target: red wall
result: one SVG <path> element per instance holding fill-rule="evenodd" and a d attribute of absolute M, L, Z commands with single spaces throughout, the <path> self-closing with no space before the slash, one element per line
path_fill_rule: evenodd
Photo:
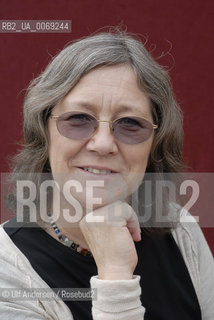
<path fill-rule="evenodd" d="M 69 41 L 87 35 L 105 26 L 114 26 L 122 22 L 128 27 L 128 31 L 148 37 L 147 48 L 152 51 L 155 58 L 159 57 L 172 46 L 171 52 L 158 60 L 161 64 L 169 67 L 175 93 L 184 113 L 184 129 L 185 133 L 184 160 L 195 172 L 213 172 L 214 155 L 213 146 L 214 127 L 213 122 L 214 113 L 213 82 L 214 69 L 213 58 L 214 49 L 213 32 L 213 14 L 214 4 L 213 0 L 106 0 L 9 0 L 0 0 L 0 19 L 16 19 L 35 20 L 39 19 L 54 20 L 72 20 L 72 32 L 68 34 L 23 34 L 16 34 L 0 33 L 0 65 L 1 75 L 0 79 L 1 95 L 1 114 L 0 118 L 1 160 L 0 168 L 2 172 L 8 172 L 7 156 L 15 153 L 16 147 L 14 142 L 21 139 L 22 104 L 24 95 L 24 90 L 32 78 L 37 75 L 47 64 L 51 56 L 56 54 Z M 214 229 L 208 228 L 203 230 L 214 253 Z"/>

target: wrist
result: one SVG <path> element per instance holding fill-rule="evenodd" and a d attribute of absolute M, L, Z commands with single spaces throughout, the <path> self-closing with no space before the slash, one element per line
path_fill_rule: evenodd
<path fill-rule="evenodd" d="M 133 272 L 132 272 L 129 270 L 99 270 L 98 268 L 98 278 L 104 280 L 128 280 L 133 279 Z"/>

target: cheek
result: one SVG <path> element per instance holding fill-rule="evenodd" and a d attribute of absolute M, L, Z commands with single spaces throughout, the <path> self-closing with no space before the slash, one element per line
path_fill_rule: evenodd
<path fill-rule="evenodd" d="M 68 169 L 70 165 L 72 160 L 80 150 L 81 149 L 81 145 L 77 142 L 72 141 L 59 137 L 53 136 L 50 140 L 49 148 L 48 150 L 49 156 L 49 160 L 51 165 L 52 171 L 56 170 L 62 172 L 66 171 L 66 169 Z"/>
<path fill-rule="evenodd" d="M 141 146 L 136 146 L 131 150 L 127 148 L 126 151 L 126 160 L 128 168 L 128 174 L 124 177 L 128 186 L 132 189 L 132 192 L 138 188 L 141 183 L 145 173 L 150 153 L 151 147 L 151 143 L 146 143 Z"/>
<path fill-rule="evenodd" d="M 131 150 L 127 149 L 126 152 L 126 158 L 129 165 L 130 172 L 138 172 L 139 174 L 144 172 L 146 168 L 150 153 L 151 148 L 151 144 L 149 143 L 150 144 L 145 144 L 141 146 L 140 145 L 136 147 Z"/>

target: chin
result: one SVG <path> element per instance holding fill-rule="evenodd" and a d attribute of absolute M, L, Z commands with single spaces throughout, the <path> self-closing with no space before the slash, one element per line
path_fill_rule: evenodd
<path fill-rule="evenodd" d="M 91 197 L 91 194 L 87 196 L 86 197 L 86 192 L 81 193 L 72 194 L 73 197 L 78 201 L 82 208 L 84 212 L 88 212 L 93 211 L 101 207 L 103 207 L 117 201 L 124 201 L 128 202 L 129 196 L 126 192 L 121 192 L 121 190 L 114 190 L 110 193 L 109 191 L 104 189 L 104 190 L 94 188 L 93 194 Z"/>

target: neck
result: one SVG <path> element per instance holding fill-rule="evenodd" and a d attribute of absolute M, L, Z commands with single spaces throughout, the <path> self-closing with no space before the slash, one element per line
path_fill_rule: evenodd
<path fill-rule="evenodd" d="M 73 240 L 73 242 L 79 245 L 85 249 L 86 249 L 90 250 L 88 245 L 83 235 L 79 226 L 79 224 L 80 220 L 84 217 L 86 213 L 84 209 L 84 211 L 81 218 L 77 222 L 73 222 L 76 214 L 75 210 L 72 206 L 68 207 L 68 205 L 61 206 L 61 212 L 55 219 L 53 212 L 54 212 L 52 204 L 50 211 L 49 209 L 49 214 L 59 229 L 68 239 Z M 50 223 L 46 223 L 46 225 L 41 227 L 50 235 L 58 241 L 60 242 L 53 228 Z M 64 214 L 63 209 L 65 209 L 69 212 L 66 220 L 66 215 Z"/>
<path fill-rule="evenodd" d="M 64 235 L 69 239 L 73 240 L 74 242 L 75 243 L 79 245 L 85 249 L 90 250 L 90 249 L 80 229 L 81 228 L 73 228 L 75 227 L 68 228 L 70 227 L 65 228 L 61 227 L 59 221 L 57 221 L 57 226 Z M 46 232 L 58 241 L 60 242 L 60 241 L 57 236 L 57 235 L 51 226 L 51 225 L 45 228 L 45 230 Z"/>

